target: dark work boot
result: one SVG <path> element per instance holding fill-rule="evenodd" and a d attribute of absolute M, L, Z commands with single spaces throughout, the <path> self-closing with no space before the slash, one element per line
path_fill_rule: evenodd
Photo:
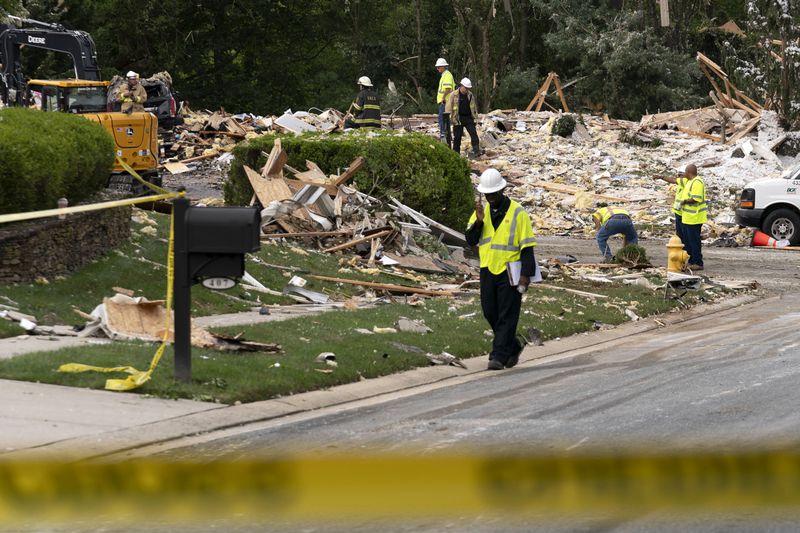
<path fill-rule="evenodd" d="M 504 365 L 499 361 L 495 359 L 490 359 L 487 367 L 489 371 L 490 370 L 500 370 L 504 369 Z"/>

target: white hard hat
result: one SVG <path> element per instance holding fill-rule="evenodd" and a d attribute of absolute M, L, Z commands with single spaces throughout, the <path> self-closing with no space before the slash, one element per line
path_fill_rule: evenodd
<path fill-rule="evenodd" d="M 139 78 L 139 74 L 133 71 L 129 71 L 126 75 L 127 78 Z"/>
<path fill-rule="evenodd" d="M 439 57 L 441 58 L 438 58 L 435 65 L 436 67 L 440 67 L 445 66 L 443 67 L 449 66 L 448 62 L 443 58 Z"/>
<path fill-rule="evenodd" d="M 506 180 L 501 176 L 500 172 L 493 168 L 489 168 L 482 173 L 479 179 L 479 184 L 477 188 L 478 191 L 485 194 L 494 193 L 504 189 L 507 185 Z"/>
<path fill-rule="evenodd" d="M 472 83 L 469 78 L 464 77 L 460 82 L 460 86 L 461 85 L 467 88 L 472 88 Z"/>
<path fill-rule="evenodd" d="M 373 85 L 369 77 L 365 76 L 361 76 L 358 80 L 357 83 L 360 85 L 368 87 L 372 87 Z"/>

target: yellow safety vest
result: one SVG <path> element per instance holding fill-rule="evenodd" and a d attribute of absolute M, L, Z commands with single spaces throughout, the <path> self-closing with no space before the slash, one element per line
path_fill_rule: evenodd
<path fill-rule="evenodd" d="M 684 204 L 681 211 L 682 223 L 691 225 L 702 224 L 707 221 L 707 215 L 708 207 L 705 198 L 705 188 L 703 180 L 699 177 L 695 177 L 686 184 L 683 193 L 683 200 L 695 200 L 700 203 L 692 204 Z"/>
<path fill-rule="evenodd" d="M 601 226 L 604 226 L 612 216 L 620 214 L 630 217 L 630 213 L 626 210 L 621 208 L 614 208 L 604 207 L 597 210 L 592 216 L 595 219 L 599 221 Z"/>
<path fill-rule="evenodd" d="M 684 177 L 677 177 L 676 180 L 677 189 L 674 200 L 672 210 L 674 214 L 679 215 L 681 214 L 681 203 L 683 199 L 683 193 L 686 185 L 689 180 Z"/>
<path fill-rule="evenodd" d="M 448 88 L 452 92 L 455 87 L 454 79 L 452 74 L 449 70 L 445 70 L 440 77 L 437 95 L 437 104 L 441 104 L 444 100 L 446 95 L 445 92 Z"/>
<path fill-rule="evenodd" d="M 528 247 L 536 246 L 534 234 L 529 215 L 520 204 L 512 200 L 505 216 L 499 228 L 494 228 L 491 221 L 491 207 L 486 203 L 484 210 L 484 222 L 479 246 L 480 268 L 488 268 L 490 272 L 496 275 L 506 271 L 506 263 L 520 260 L 521 250 Z M 469 228 L 478 220 L 474 211 L 469 221 Z"/>

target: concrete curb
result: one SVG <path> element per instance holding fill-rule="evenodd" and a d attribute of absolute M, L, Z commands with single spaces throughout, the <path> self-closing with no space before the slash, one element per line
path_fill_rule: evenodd
<path fill-rule="evenodd" d="M 357 402 L 400 393 L 405 396 L 515 371 L 514 369 L 491 373 L 486 370 L 486 355 L 463 360 L 468 370 L 450 366 L 423 367 L 400 373 L 286 397 L 210 410 L 97 435 L 69 439 L 38 447 L 3 454 L 4 459 L 14 458 L 51 456 L 74 459 L 90 459 L 116 455 L 185 438 L 272 420 L 283 417 Z M 780 295 L 766 298 L 756 294 L 747 294 L 711 304 L 702 304 L 683 312 L 652 316 L 636 322 L 627 322 L 613 329 L 574 335 L 558 341 L 550 341 L 543 346 L 527 347 L 522 354 L 518 368 L 528 367 L 555 359 L 562 359 L 601 349 L 608 349 L 627 340 L 630 336 L 690 321 L 716 319 L 725 314 L 733 312 L 739 307 L 757 302 L 764 306 L 780 299 Z"/>

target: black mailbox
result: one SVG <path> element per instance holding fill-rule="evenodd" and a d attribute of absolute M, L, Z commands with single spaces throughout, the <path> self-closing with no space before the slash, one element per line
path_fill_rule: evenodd
<path fill-rule="evenodd" d="M 257 208 L 239 207 L 192 207 L 187 210 L 186 221 L 188 232 L 188 253 L 225 254 L 241 254 L 254 252 L 260 250 L 260 213 Z"/>
<path fill-rule="evenodd" d="M 179 197 L 173 201 L 174 231 L 174 276 L 173 280 L 174 312 L 175 379 L 187 383 L 191 381 L 191 286 L 204 278 L 241 278 L 245 272 L 244 254 L 260 250 L 260 211 L 256 208 L 230 207 L 190 207 L 186 197 Z M 226 283 L 222 289 L 234 285 Z"/>
<path fill-rule="evenodd" d="M 256 208 L 232 207 L 190 207 L 186 213 L 187 244 L 189 275 L 193 283 L 203 278 L 218 277 L 241 278 L 245 272 L 244 254 L 260 250 L 260 211 Z"/>

